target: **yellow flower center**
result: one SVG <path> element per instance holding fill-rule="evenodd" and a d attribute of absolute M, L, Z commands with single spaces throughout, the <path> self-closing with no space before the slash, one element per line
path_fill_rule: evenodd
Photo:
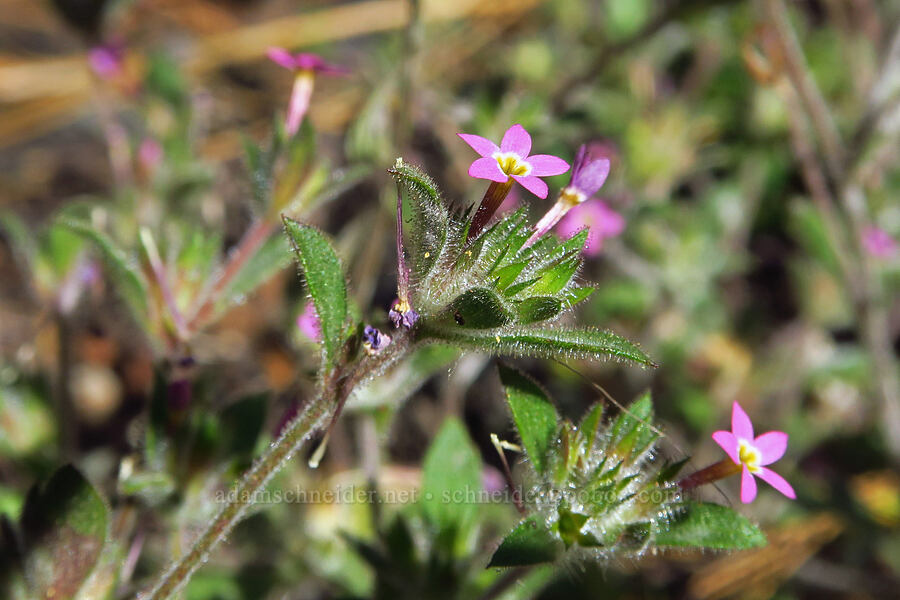
<path fill-rule="evenodd" d="M 498 163 L 502 171 L 507 175 L 526 176 L 531 172 L 532 168 L 530 164 L 517 154 L 512 152 L 495 152 L 492 156 Z"/>
<path fill-rule="evenodd" d="M 575 188 L 568 186 L 559 193 L 559 201 L 567 205 L 569 209 L 582 203 L 587 199 L 586 196 Z"/>
<path fill-rule="evenodd" d="M 394 306 L 394 310 L 400 313 L 404 313 L 409 311 L 411 307 L 410 306 L 407 300 L 403 299 L 397 302 Z"/>
<path fill-rule="evenodd" d="M 739 440 L 739 458 L 741 463 L 747 466 L 751 472 L 755 472 L 759 470 L 759 463 L 761 459 L 761 455 L 759 451 L 747 441 L 743 440 Z"/>

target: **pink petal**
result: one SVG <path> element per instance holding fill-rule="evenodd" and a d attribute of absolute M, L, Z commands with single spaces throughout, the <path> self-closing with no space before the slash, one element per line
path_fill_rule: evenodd
<path fill-rule="evenodd" d="M 762 434 L 753 441 L 753 446 L 759 451 L 761 456 L 760 465 L 768 465 L 780 459 L 786 452 L 788 441 L 788 434 L 778 431 L 773 431 Z"/>
<path fill-rule="evenodd" d="M 481 157 L 490 157 L 494 153 L 500 150 L 498 146 L 495 143 L 488 139 L 477 135 L 458 133 L 457 135 L 478 153 Z"/>
<path fill-rule="evenodd" d="M 770 469 L 762 467 L 757 473 L 758 477 L 766 482 L 782 494 L 791 499 L 796 499 L 796 495 L 794 490 L 790 484 L 781 476 Z"/>
<path fill-rule="evenodd" d="M 757 485 L 753 476 L 746 465 L 744 465 L 742 471 L 740 496 L 741 498 L 741 502 L 746 504 L 750 503 L 755 499 L 757 492 Z"/>
<path fill-rule="evenodd" d="M 732 422 L 732 432 L 737 438 L 752 442 L 754 438 L 753 427 L 750 418 L 738 403 L 734 401 L 733 405 Z"/>
<path fill-rule="evenodd" d="M 532 169 L 531 174 L 537 176 L 549 176 L 558 175 L 566 172 L 569 168 L 569 164 L 564 160 L 558 157 L 550 155 L 541 154 L 527 157 L 527 162 L 531 165 Z"/>
<path fill-rule="evenodd" d="M 267 54 L 268 58 L 277 64 L 285 68 L 292 70 L 296 69 L 296 61 L 294 56 L 284 48 L 272 47 L 268 49 Z"/>
<path fill-rule="evenodd" d="M 546 183 L 536 176 L 522 176 L 512 175 L 513 178 L 529 191 L 538 197 L 543 199 L 547 197 L 549 189 Z"/>
<path fill-rule="evenodd" d="M 506 131 L 501 141 L 500 148 L 501 152 L 514 152 L 524 159 L 528 156 L 531 149 L 532 142 L 530 136 L 523 126 L 519 124 L 515 124 Z"/>
<path fill-rule="evenodd" d="M 618 213 L 609 208 L 606 204 L 600 201 L 590 203 L 596 207 L 596 227 L 603 237 L 613 237 L 621 234 L 625 227 L 625 219 Z"/>
<path fill-rule="evenodd" d="M 726 452 L 733 462 L 740 465 L 739 444 L 736 437 L 730 431 L 715 431 L 712 435 L 713 440 Z"/>
<path fill-rule="evenodd" d="M 484 157 L 476 160 L 471 164 L 468 173 L 470 177 L 485 179 L 502 183 L 507 182 L 509 178 L 500 167 L 496 159 L 489 157 Z"/>

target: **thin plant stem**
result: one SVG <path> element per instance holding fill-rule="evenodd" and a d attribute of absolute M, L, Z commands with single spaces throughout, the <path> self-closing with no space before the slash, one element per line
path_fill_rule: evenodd
<path fill-rule="evenodd" d="M 507 182 L 501 183 L 492 181 L 485 193 L 481 202 L 472 220 L 468 233 L 468 240 L 471 240 L 479 234 L 487 224 L 500 206 L 512 187 L 512 178 L 510 177 Z"/>
<path fill-rule="evenodd" d="M 741 472 L 742 466 L 727 458 L 702 469 L 682 479 L 678 482 L 678 486 L 684 490 L 692 489 L 702 485 L 714 482 Z"/>
<path fill-rule="evenodd" d="M 261 219 L 253 223 L 234 250 L 230 254 L 224 267 L 208 282 L 197 306 L 188 320 L 187 327 L 191 330 L 196 330 L 209 318 L 219 297 L 248 261 L 265 242 L 276 226 L 275 224 L 267 220 Z"/>
<path fill-rule="evenodd" d="M 227 503 L 196 540 L 189 551 L 169 567 L 148 593 L 139 596 L 139 600 L 165 600 L 178 591 L 207 559 L 212 551 L 219 545 L 255 502 L 258 494 L 268 482 L 301 447 L 305 441 L 338 411 L 355 387 L 372 377 L 381 373 L 406 354 L 410 346 L 408 335 L 398 334 L 392 343 L 380 354 L 363 358 L 357 363 L 332 370 L 323 382 L 319 394 L 303 408 L 277 439 L 233 487 L 227 497 Z"/>
<path fill-rule="evenodd" d="M 813 78 L 788 15 L 786 7 L 782 0 L 765 0 L 766 11 L 777 35 L 783 56 L 787 74 L 796 90 L 821 141 L 828 169 L 834 180 L 839 181 L 843 174 L 843 147 L 839 133 L 826 103 Z"/>

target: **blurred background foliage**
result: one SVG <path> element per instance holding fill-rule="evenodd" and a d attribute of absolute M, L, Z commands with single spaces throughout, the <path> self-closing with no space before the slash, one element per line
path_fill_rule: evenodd
<path fill-rule="evenodd" d="M 666 434 L 664 454 L 702 467 L 720 456 L 708 434 L 726 426 L 732 401 L 739 400 L 762 428 L 787 430 L 792 442 L 781 470 L 799 492 L 796 503 L 768 493 L 741 510 L 767 530 L 768 547 L 729 555 L 665 554 L 603 571 L 587 564 L 509 573 L 483 569 L 498 540 L 517 520 L 512 506 L 489 505 L 477 514 L 440 515 L 423 503 L 280 503 L 259 507 L 183 592 L 187 599 L 367 597 L 610 597 L 883 598 L 900 590 L 900 426 L 897 352 L 900 348 L 900 264 L 896 245 L 866 250 L 870 227 L 900 238 L 900 171 L 897 160 L 900 4 L 894 1 L 565 0 L 293 2 L 286 0 L 0 1 L 0 514 L 17 520 L 29 487 L 68 461 L 76 464 L 112 507 L 106 563 L 110 583 L 93 597 L 127 597 L 143 587 L 216 511 L 215 495 L 239 474 L 312 390 L 318 353 L 294 323 L 306 305 L 303 287 L 270 229 L 271 254 L 261 254 L 187 336 L 142 277 L 160 265 L 170 275 L 175 305 L 189 306 L 254 227 L 266 222 L 268 179 L 244 148 L 267 143 L 287 102 L 291 77 L 263 57 L 269 45 L 316 52 L 350 69 L 349 76 L 319 79 L 307 125 L 317 145 L 298 151 L 301 171 L 290 209 L 334 235 L 365 320 L 382 326 L 395 293 L 392 185 L 386 171 L 397 155 L 424 167 L 460 206 L 476 201 L 482 190 L 465 175 L 471 152 L 454 135 L 461 130 L 496 139 L 512 123 L 522 123 L 535 137 L 535 148 L 571 159 L 580 142 L 603 141 L 613 164 L 601 197 L 627 220 L 623 235 L 608 239 L 581 275 L 599 289 L 580 309 L 580 319 L 637 340 L 661 366 L 653 371 L 574 361 L 586 379 L 545 360 L 515 361 L 542 381 L 573 420 L 600 396 L 586 381 L 595 381 L 624 403 L 651 387 Z M 489 488 L 504 485 L 489 434 L 514 437 L 495 370 L 485 357 L 431 347 L 353 397 L 317 471 L 298 458 L 278 475 L 271 490 L 375 489 L 385 495 L 458 486 L 467 476 Z M 88 52 L 102 44 L 118 53 L 116 72 L 101 78 L 89 68 Z M 452 482 L 431 456 L 454 456 L 465 465 Z M 521 193 L 516 200 L 538 218 L 551 204 Z M 709 499 L 736 498 L 736 481 L 726 481 Z"/>

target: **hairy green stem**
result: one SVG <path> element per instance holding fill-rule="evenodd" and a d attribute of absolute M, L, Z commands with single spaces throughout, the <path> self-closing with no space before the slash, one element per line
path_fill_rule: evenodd
<path fill-rule="evenodd" d="M 364 357 L 357 362 L 334 369 L 326 375 L 319 395 L 305 406 L 279 437 L 234 486 L 227 498 L 227 503 L 196 540 L 189 551 L 168 568 L 148 593 L 137 596 L 141 600 L 165 600 L 179 590 L 190 578 L 194 571 L 206 561 L 211 551 L 221 543 L 246 512 L 255 502 L 257 494 L 309 437 L 339 410 L 353 389 L 371 377 L 381 374 L 394 363 L 405 355 L 410 348 L 409 337 L 399 333 L 391 345 L 377 355 Z"/>

